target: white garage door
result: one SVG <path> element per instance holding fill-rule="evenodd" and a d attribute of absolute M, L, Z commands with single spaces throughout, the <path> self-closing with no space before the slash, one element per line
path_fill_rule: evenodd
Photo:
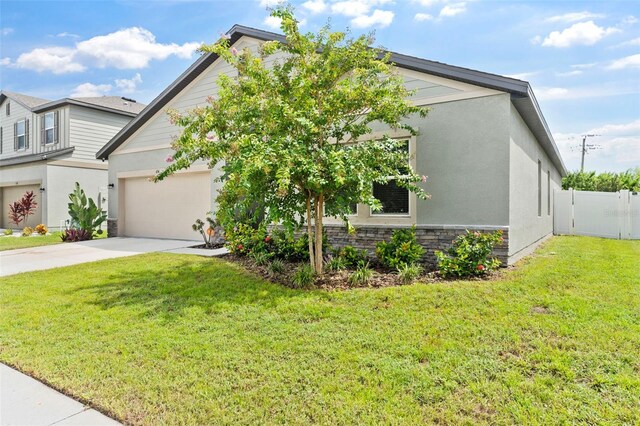
<path fill-rule="evenodd" d="M 201 173 L 186 173 L 173 175 L 157 183 L 150 182 L 147 178 L 130 178 L 124 179 L 124 185 L 120 185 L 120 191 L 124 190 L 122 211 L 124 217 L 122 234 L 126 236 L 197 240 L 201 236 L 192 230 L 192 225 L 198 218 L 203 219 L 211 209 L 211 173 L 206 171 Z"/>

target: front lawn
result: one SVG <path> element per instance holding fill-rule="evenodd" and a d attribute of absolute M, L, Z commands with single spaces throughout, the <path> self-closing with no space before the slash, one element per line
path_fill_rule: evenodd
<path fill-rule="evenodd" d="M 308 424 L 533 423 L 638 424 L 640 414 L 640 242 L 577 237 L 556 237 L 518 268 L 506 272 L 502 280 L 442 283 L 344 291 L 293 290 L 252 277 L 234 264 L 192 256 L 157 253 L 0 278 L 0 359 L 129 424 Z"/>
<path fill-rule="evenodd" d="M 60 232 L 53 232 L 49 235 L 35 235 L 26 237 L 0 236 L 0 251 L 34 247 L 55 244 L 61 243 Z"/>

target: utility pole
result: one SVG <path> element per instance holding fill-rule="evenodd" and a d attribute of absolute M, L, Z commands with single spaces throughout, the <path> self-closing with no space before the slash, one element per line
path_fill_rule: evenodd
<path fill-rule="evenodd" d="M 588 145 L 587 146 L 586 141 L 588 137 L 594 137 L 599 136 L 601 135 L 591 134 L 585 134 L 587 135 L 582 135 L 583 140 L 582 138 L 581 159 L 581 167 L 580 171 L 583 172 L 584 170 L 584 164 L 585 154 L 586 154 L 588 150 L 600 148 L 594 145 Z"/>

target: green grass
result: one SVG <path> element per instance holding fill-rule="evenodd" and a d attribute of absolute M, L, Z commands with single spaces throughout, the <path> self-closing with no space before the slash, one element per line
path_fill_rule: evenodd
<path fill-rule="evenodd" d="M 0 359 L 129 424 L 311 424 L 417 424 L 421 423 L 476 424 L 636 424 L 640 423 L 640 243 L 580 237 L 555 237 L 517 269 L 506 272 L 502 280 L 490 282 L 457 282 L 335 292 L 292 290 L 254 278 L 233 264 L 192 256 L 150 254 L 3 278 L 0 282 Z"/>
<path fill-rule="evenodd" d="M 35 247 L 62 243 L 59 232 L 53 232 L 49 235 L 41 236 L 17 237 L 0 235 L 0 251 L 17 249 Z"/>

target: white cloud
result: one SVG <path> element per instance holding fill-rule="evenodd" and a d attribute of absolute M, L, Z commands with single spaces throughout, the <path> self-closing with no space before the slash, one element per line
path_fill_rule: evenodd
<path fill-rule="evenodd" d="M 628 56 L 615 60 L 609 65 L 605 69 L 612 70 L 618 70 L 628 68 L 640 68 L 640 54 L 637 54 Z"/>
<path fill-rule="evenodd" d="M 328 7 L 324 0 L 309 0 L 301 5 L 312 13 L 316 14 L 324 12 L 327 8 Z"/>
<path fill-rule="evenodd" d="M 598 64 L 599 63 L 595 62 L 593 63 L 577 64 L 571 65 L 572 68 L 579 69 L 587 69 L 592 68 Z"/>
<path fill-rule="evenodd" d="M 0 29 L 0 34 L 4 36 L 8 35 L 14 32 L 14 29 L 9 27 L 4 27 Z"/>
<path fill-rule="evenodd" d="M 56 37 L 65 38 L 65 37 L 74 38 L 80 38 L 80 36 L 76 34 L 65 32 L 60 33 L 56 34 Z"/>
<path fill-rule="evenodd" d="M 638 22 L 638 19 L 634 16 L 633 15 L 629 15 L 623 19 L 622 24 L 630 25 L 634 24 Z"/>
<path fill-rule="evenodd" d="M 525 81 L 539 73 L 538 71 L 533 71 L 531 72 L 518 73 L 516 74 L 506 75 L 506 77 L 512 78 Z"/>
<path fill-rule="evenodd" d="M 580 21 L 588 19 L 601 18 L 605 16 L 603 14 L 599 14 L 593 13 L 586 11 L 581 12 L 576 12 L 568 13 L 560 15 L 553 16 L 546 19 L 545 18 L 545 22 L 564 22 L 568 23 Z"/>
<path fill-rule="evenodd" d="M 339 1 L 332 4 L 331 9 L 332 12 L 338 14 L 351 17 L 357 17 L 362 16 L 368 13 L 371 9 L 371 5 L 368 1 L 352 0 L 346 1 Z"/>
<path fill-rule="evenodd" d="M 425 21 L 434 20 L 434 18 L 432 15 L 424 13 L 416 13 L 413 19 L 419 22 Z"/>
<path fill-rule="evenodd" d="M 538 35 L 533 37 L 530 40 L 531 44 L 532 44 L 536 45 L 541 43 L 542 41 L 542 37 Z"/>
<path fill-rule="evenodd" d="M 102 36 L 97 36 L 84 41 L 77 42 L 74 47 L 65 47 L 57 46 L 38 48 L 20 55 L 16 61 L 15 67 L 34 70 L 39 72 L 48 71 L 58 74 L 85 71 L 89 66 L 106 67 L 112 67 L 120 69 L 137 69 L 146 67 L 153 60 L 163 60 L 172 55 L 182 58 L 190 58 L 193 53 L 201 44 L 196 42 L 190 42 L 179 45 L 174 43 L 166 44 L 156 42 L 155 36 L 149 31 L 143 28 L 131 27 Z"/>
<path fill-rule="evenodd" d="M 350 17 L 359 17 L 368 14 L 374 7 L 392 3 L 392 0 L 343 0 L 332 3 L 330 12 Z"/>
<path fill-rule="evenodd" d="M 640 46 L 640 37 L 633 39 L 621 43 L 613 47 L 617 48 L 631 46 Z"/>
<path fill-rule="evenodd" d="M 81 72 L 87 69 L 85 66 L 76 60 L 77 51 L 75 49 L 66 47 L 49 47 L 47 48 L 36 48 L 29 52 L 21 54 L 15 62 L 15 66 L 18 68 L 34 70 L 40 72 L 49 71 L 55 74 L 61 74 L 75 72 Z"/>
<path fill-rule="evenodd" d="M 557 133 L 553 135 L 564 160 L 570 169 L 577 169 L 580 164 L 581 155 L 579 147 L 583 134 L 595 134 L 600 136 L 588 139 L 589 143 L 597 145 L 601 148 L 587 154 L 585 161 L 587 170 L 611 171 L 622 171 L 640 164 L 640 119 L 631 122 L 620 124 L 605 124 L 595 128 L 585 129 L 579 132 Z"/>
<path fill-rule="evenodd" d="M 464 3 L 454 3 L 456 4 L 447 5 L 442 8 L 439 15 L 441 17 L 452 17 L 465 12 L 466 10 L 466 4 Z"/>
<path fill-rule="evenodd" d="M 357 28 L 365 28 L 373 26 L 377 26 L 381 28 L 387 27 L 393 20 L 394 16 L 394 12 L 376 9 L 371 15 L 364 15 L 356 17 L 351 20 L 352 25 Z"/>
<path fill-rule="evenodd" d="M 563 98 L 569 93 L 569 89 L 557 87 L 552 88 L 546 87 L 539 87 L 535 91 L 537 98 L 542 100 L 559 99 Z"/>
<path fill-rule="evenodd" d="M 122 91 L 122 93 L 131 93 L 135 92 L 138 84 L 142 83 L 142 79 L 140 73 L 136 73 L 135 76 L 130 79 L 116 79 L 115 82 L 116 87 Z"/>
<path fill-rule="evenodd" d="M 108 84 L 103 84 L 97 85 L 90 83 L 84 83 L 77 86 L 71 94 L 70 97 L 94 97 L 105 96 L 112 88 L 112 86 Z"/>
<path fill-rule="evenodd" d="M 263 20 L 263 24 L 273 29 L 278 29 L 280 28 L 281 20 L 280 18 L 273 16 L 268 16 Z"/>
<path fill-rule="evenodd" d="M 260 0 L 259 3 L 261 7 L 265 8 L 270 7 L 274 7 L 279 5 L 285 3 L 285 0 Z"/>
<path fill-rule="evenodd" d="M 0 59 L 0 65 L 5 66 L 10 66 L 11 64 L 11 59 L 9 57 L 5 57 L 5 58 Z"/>
<path fill-rule="evenodd" d="M 79 54 L 90 57 L 96 62 L 99 67 L 114 67 L 120 69 L 137 69 L 146 67 L 151 60 L 163 60 L 172 55 L 186 59 L 190 58 L 193 52 L 199 47 L 201 43 L 190 42 L 179 45 L 174 43 L 168 44 L 157 43 L 154 35 L 146 29 L 138 27 L 130 27 L 102 36 L 97 36 L 90 39 L 76 44 L 76 48 Z"/>
<path fill-rule="evenodd" d="M 605 36 L 621 31 L 614 27 L 607 28 L 601 27 L 597 25 L 592 21 L 588 21 L 575 24 L 561 31 L 553 31 L 543 41 L 542 46 L 549 46 L 553 47 L 564 48 L 576 45 L 593 45 Z"/>
<path fill-rule="evenodd" d="M 640 93 L 640 88 L 629 85 L 605 85 L 599 86 L 590 85 L 586 86 L 566 88 L 562 87 L 535 87 L 534 92 L 537 98 L 543 100 L 557 100 L 562 101 L 580 99 L 598 98 L 631 95 L 636 95 Z"/>
<path fill-rule="evenodd" d="M 564 72 L 557 72 L 556 75 L 560 77 L 568 77 L 580 75 L 584 72 L 581 70 L 577 69 L 575 70 Z"/>

